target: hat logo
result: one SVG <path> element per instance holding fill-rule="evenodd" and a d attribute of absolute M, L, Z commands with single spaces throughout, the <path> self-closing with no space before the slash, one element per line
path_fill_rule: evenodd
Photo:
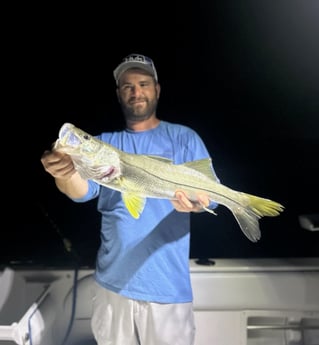
<path fill-rule="evenodd" d="M 143 56 L 139 55 L 132 55 L 134 56 L 130 56 L 125 58 L 125 62 L 141 62 L 145 63 L 145 58 Z"/>

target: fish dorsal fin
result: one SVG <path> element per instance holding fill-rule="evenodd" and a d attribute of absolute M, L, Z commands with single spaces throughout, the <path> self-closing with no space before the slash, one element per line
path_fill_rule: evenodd
<path fill-rule="evenodd" d="M 172 163 L 172 160 L 168 158 L 160 156 L 150 155 L 140 155 L 142 156 L 157 160 L 163 162 L 168 163 Z"/>
<path fill-rule="evenodd" d="M 217 181 L 217 179 L 215 175 L 213 173 L 211 163 L 211 158 L 205 158 L 203 159 L 196 160 L 194 161 L 190 161 L 183 164 L 181 164 L 185 166 L 198 171 L 203 174 L 212 179 L 215 181 Z"/>

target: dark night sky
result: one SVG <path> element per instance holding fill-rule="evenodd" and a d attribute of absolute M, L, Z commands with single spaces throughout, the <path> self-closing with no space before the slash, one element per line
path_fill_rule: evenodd
<path fill-rule="evenodd" d="M 234 189 L 266 197 L 280 202 L 287 207 L 281 217 L 261 219 L 262 239 L 257 243 L 250 243 L 242 234 L 232 215 L 221 207 L 216 218 L 209 214 L 193 215 L 191 257 L 268 257 L 319 256 L 319 232 L 308 232 L 298 225 L 298 214 L 319 212 L 318 198 L 319 154 L 319 21 L 319 1 L 193 1 L 188 5 L 173 3 L 168 7 L 153 4 L 125 7 L 123 3 L 111 11 L 92 7 L 46 8 L 38 9 L 42 15 L 35 15 L 29 7 L 27 14 L 21 9 L 14 19 L 17 25 L 12 30 L 12 81 L 16 95 L 11 107 L 19 145 L 13 163 L 17 184 L 11 189 L 7 204 L 9 229 L 5 234 L 0 259 L 1 265 L 17 260 L 22 263 L 45 264 L 67 264 L 70 257 L 63 249 L 61 237 L 70 239 L 83 264 L 92 265 L 99 240 L 99 217 L 95 210 L 95 202 L 81 205 L 73 204 L 55 189 L 52 178 L 43 171 L 39 158 L 57 137 L 59 129 L 64 122 L 70 122 L 92 134 L 122 127 L 122 116 L 116 98 L 112 71 L 123 57 L 130 53 L 141 53 L 152 57 L 157 68 L 162 89 L 158 115 L 165 120 L 183 123 L 192 127 L 202 136 L 212 156 L 216 170 L 223 183 Z"/>

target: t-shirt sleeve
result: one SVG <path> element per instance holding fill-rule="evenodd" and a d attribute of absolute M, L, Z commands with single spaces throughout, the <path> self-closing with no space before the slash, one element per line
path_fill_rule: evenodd
<path fill-rule="evenodd" d="M 88 192 L 81 198 L 73 198 L 71 199 L 75 202 L 81 203 L 82 202 L 86 202 L 95 198 L 99 195 L 100 187 L 100 185 L 95 182 L 91 180 L 88 180 Z"/>

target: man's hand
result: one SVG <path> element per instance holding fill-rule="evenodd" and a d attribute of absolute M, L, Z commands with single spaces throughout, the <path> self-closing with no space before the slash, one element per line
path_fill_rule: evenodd
<path fill-rule="evenodd" d="M 82 178 L 75 168 L 71 157 L 64 153 L 53 150 L 51 151 L 45 151 L 41 158 L 41 162 L 46 172 L 50 174 L 55 178 L 55 182 L 57 187 L 61 192 L 65 194 L 71 198 L 82 198 L 88 191 L 88 181 Z"/>
<path fill-rule="evenodd" d="M 41 162 L 45 170 L 54 177 L 60 179 L 68 180 L 76 171 L 71 158 L 69 155 L 53 150 L 51 151 L 45 151 L 41 158 Z"/>
<path fill-rule="evenodd" d="M 175 194 L 176 200 L 171 200 L 172 203 L 175 209 L 180 212 L 202 212 L 204 209 L 204 207 L 208 207 L 210 203 L 210 201 L 207 195 L 202 193 L 197 195 L 197 201 L 195 202 L 189 200 L 185 192 L 178 190 Z"/>

